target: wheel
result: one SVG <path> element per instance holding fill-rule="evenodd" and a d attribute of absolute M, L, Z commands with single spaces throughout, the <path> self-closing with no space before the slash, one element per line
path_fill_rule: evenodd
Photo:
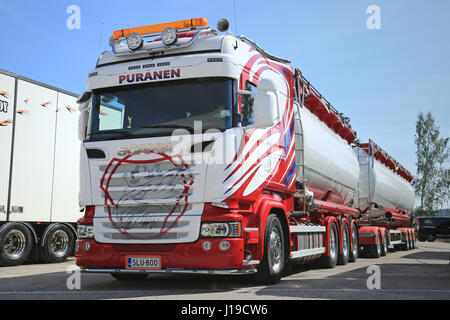
<path fill-rule="evenodd" d="M 413 240 L 413 235 L 411 232 L 409 235 L 409 249 L 412 250 L 414 249 L 414 243 L 413 245 L 414 238 Z"/>
<path fill-rule="evenodd" d="M 346 224 L 343 226 L 342 233 L 342 254 L 338 254 L 338 264 L 341 265 L 345 265 L 348 263 L 350 252 L 350 239 L 348 226 Z"/>
<path fill-rule="evenodd" d="M 409 233 L 407 233 L 406 246 L 406 250 L 410 250 L 412 249 L 411 244 L 411 238 Z"/>
<path fill-rule="evenodd" d="M 430 242 L 434 242 L 436 239 L 437 238 L 435 234 L 434 233 L 430 233 L 428 236 L 427 240 Z"/>
<path fill-rule="evenodd" d="M 400 246 L 401 250 L 405 251 L 409 250 L 409 236 L 406 232 L 404 241 L 404 243 L 402 239 L 402 244 Z"/>
<path fill-rule="evenodd" d="M 131 273 L 111 273 L 111 276 L 120 281 L 133 281 L 144 280 L 149 275 L 146 273 L 135 273 L 137 274 Z"/>
<path fill-rule="evenodd" d="M 335 223 L 332 223 L 330 229 L 328 233 L 328 239 L 327 239 L 329 250 L 329 256 L 325 255 L 324 255 L 319 259 L 319 263 L 322 267 L 327 268 L 333 268 L 336 266 L 338 258 L 339 246 L 338 239 L 337 228 Z"/>
<path fill-rule="evenodd" d="M 262 261 L 258 269 L 257 277 L 259 281 L 272 284 L 277 282 L 281 279 L 282 273 L 286 264 L 284 235 L 281 223 L 278 217 L 274 214 L 270 214 L 267 220 L 266 224 L 264 240 L 264 253 Z"/>
<path fill-rule="evenodd" d="M 384 240 L 382 245 L 381 256 L 386 256 L 386 255 L 388 251 L 388 236 L 387 232 L 384 232 Z"/>
<path fill-rule="evenodd" d="M 61 224 L 55 224 L 49 226 L 45 237 L 39 247 L 39 256 L 44 262 L 53 263 L 57 262 L 61 262 L 67 259 L 73 252 L 75 244 L 75 237 L 71 229 L 67 225 Z"/>
<path fill-rule="evenodd" d="M 351 246 L 352 244 L 352 250 L 350 251 L 349 262 L 356 262 L 359 256 L 359 242 L 356 224 L 354 224 L 352 228 L 352 241 Z"/>
<path fill-rule="evenodd" d="M 417 239 L 415 233 L 413 233 L 412 236 L 412 248 L 415 249 L 417 248 Z"/>
<path fill-rule="evenodd" d="M 369 245 L 369 249 L 370 255 L 372 258 L 378 258 L 381 256 L 382 248 L 382 244 L 381 235 L 378 231 L 377 236 L 376 244 L 373 245 Z"/>
<path fill-rule="evenodd" d="M 32 250 L 33 246 L 33 237 L 28 227 L 20 223 L 13 222 L 5 225 L 3 227 L 0 231 L 0 265 L 5 266 L 10 266 L 19 265 L 25 262 L 25 261 L 29 256 Z"/>

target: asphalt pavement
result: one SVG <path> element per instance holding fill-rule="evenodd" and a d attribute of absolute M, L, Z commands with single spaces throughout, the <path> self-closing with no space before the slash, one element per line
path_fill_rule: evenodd
<path fill-rule="evenodd" d="M 152 275 L 142 281 L 124 282 L 116 280 L 108 274 L 86 274 L 77 272 L 73 257 L 66 262 L 55 264 L 30 264 L 12 267 L 0 267 L 0 300 L 86 300 L 109 299 L 158 300 L 221 300 L 232 301 L 255 300 L 322 299 L 355 300 L 450 300 L 450 240 L 439 240 L 435 242 L 418 242 L 418 249 L 407 251 L 394 251 L 379 259 L 359 258 L 356 263 L 351 263 L 331 269 L 321 269 L 313 265 L 301 266 L 294 265 L 290 269 L 288 275 L 275 285 L 259 285 L 249 276 L 161 275 Z"/>

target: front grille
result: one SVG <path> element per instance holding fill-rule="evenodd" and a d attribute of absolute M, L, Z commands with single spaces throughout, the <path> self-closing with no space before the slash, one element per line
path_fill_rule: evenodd
<path fill-rule="evenodd" d="M 152 229 L 175 228 L 180 228 L 185 227 L 189 225 L 189 221 L 176 221 L 172 223 L 164 223 L 164 221 L 157 221 L 153 220 L 137 222 L 131 219 L 127 222 L 103 222 L 102 225 L 104 228 L 111 229 L 118 229 L 125 230 L 129 231 L 135 229 Z"/>
<path fill-rule="evenodd" d="M 191 166 L 183 162 L 153 154 L 148 161 L 113 162 L 109 165 L 99 165 L 100 173 L 102 194 L 105 206 L 97 206 L 94 222 L 95 237 L 99 242 L 114 243 L 178 243 L 195 241 L 198 237 L 202 210 L 201 205 L 196 205 L 190 202 L 190 197 L 194 194 L 195 181 L 199 173 L 195 171 L 195 166 Z"/>
<path fill-rule="evenodd" d="M 127 215 L 128 216 L 134 216 L 142 214 L 143 215 L 152 215 L 154 214 L 159 215 L 172 212 L 173 213 L 179 213 L 183 211 L 188 211 L 192 209 L 192 204 L 188 204 L 166 205 L 162 204 L 162 205 L 155 204 L 153 205 L 138 205 L 126 206 L 108 207 L 104 207 L 104 213 L 109 213 L 110 212 L 112 216 L 119 216 L 117 215 L 123 216 Z"/>
<path fill-rule="evenodd" d="M 131 238 L 135 240 L 149 240 L 154 239 L 163 240 L 167 240 L 182 239 L 187 238 L 188 234 L 187 232 L 183 233 L 177 232 L 179 233 L 170 233 L 160 234 L 159 232 L 149 233 L 151 232 L 147 233 L 144 233 L 129 235 L 130 234 L 112 233 L 104 233 L 104 237 L 108 239 L 117 240 L 128 240 Z"/>

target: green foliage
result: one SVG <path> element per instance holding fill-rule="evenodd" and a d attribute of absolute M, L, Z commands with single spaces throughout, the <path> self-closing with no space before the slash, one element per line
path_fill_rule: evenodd
<path fill-rule="evenodd" d="M 450 155 L 449 142 L 449 138 L 441 138 L 439 129 L 436 125 L 431 113 L 430 111 L 425 115 L 419 112 L 416 128 L 415 141 L 417 148 L 416 154 L 417 156 L 417 174 L 412 183 L 417 196 L 420 200 L 420 207 L 415 209 L 423 215 L 433 215 L 434 211 L 448 202 L 450 194 L 450 169 L 448 165 Z"/>

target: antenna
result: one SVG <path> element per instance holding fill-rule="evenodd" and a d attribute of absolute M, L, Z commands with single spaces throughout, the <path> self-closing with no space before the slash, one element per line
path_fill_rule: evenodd
<path fill-rule="evenodd" d="M 236 7 L 236 1 L 238 0 L 234 0 L 234 12 L 235 32 L 233 32 L 237 35 L 236 36 L 238 35 L 237 26 L 237 22 Z"/>
<path fill-rule="evenodd" d="M 103 20 L 101 23 L 101 29 L 99 43 L 99 55 L 101 52 L 102 42 L 103 26 Z"/>

